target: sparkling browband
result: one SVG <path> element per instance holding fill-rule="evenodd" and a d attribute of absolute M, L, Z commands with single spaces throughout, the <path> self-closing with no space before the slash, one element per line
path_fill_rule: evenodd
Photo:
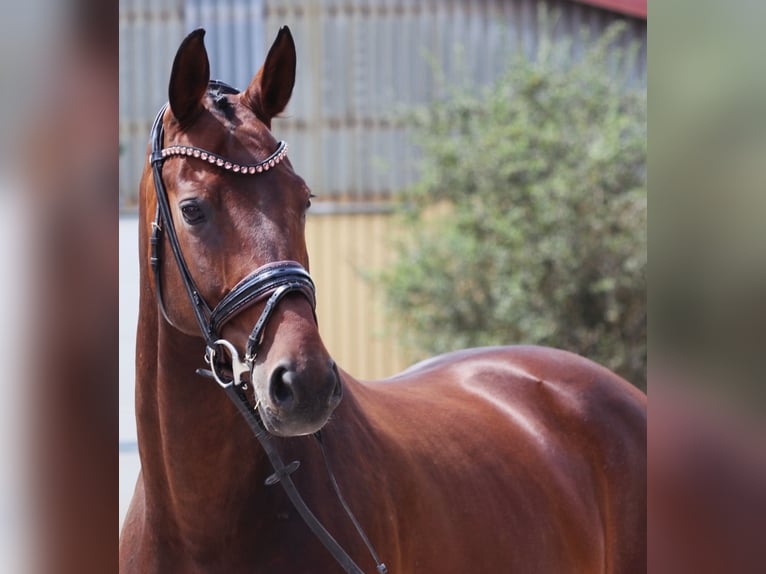
<path fill-rule="evenodd" d="M 177 145 L 168 147 L 161 150 L 161 154 L 162 158 L 167 158 L 173 156 L 180 156 L 195 157 L 224 169 L 235 173 L 250 174 L 261 173 L 274 167 L 282 161 L 287 154 L 288 147 L 286 142 L 280 140 L 277 150 L 266 159 L 256 164 L 250 165 L 244 165 L 235 163 L 213 153 L 193 146 L 183 146 Z"/>

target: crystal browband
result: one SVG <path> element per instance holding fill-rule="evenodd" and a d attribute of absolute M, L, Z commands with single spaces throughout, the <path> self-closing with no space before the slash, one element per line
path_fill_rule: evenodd
<path fill-rule="evenodd" d="M 213 153 L 197 147 L 176 145 L 165 148 L 161 150 L 161 154 L 162 158 L 167 158 L 173 156 L 184 156 L 198 158 L 211 164 L 235 173 L 250 174 L 261 173 L 274 167 L 282 161 L 287 154 L 287 142 L 280 141 L 276 151 L 264 160 L 256 164 L 250 165 L 237 164 Z"/>

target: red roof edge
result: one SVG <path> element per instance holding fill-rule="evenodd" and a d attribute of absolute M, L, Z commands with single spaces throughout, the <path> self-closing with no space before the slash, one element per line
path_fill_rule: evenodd
<path fill-rule="evenodd" d="M 647 0 L 573 0 L 579 3 L 590 5 L 611 11 L 646 20 L 647 18 Z"/>

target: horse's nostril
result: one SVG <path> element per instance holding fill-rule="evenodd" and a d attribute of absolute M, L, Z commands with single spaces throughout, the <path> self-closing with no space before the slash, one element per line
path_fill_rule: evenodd
<path fill-rule="evenodd" d="M 337 370 L 333 365 L 332 373 L 334 377 L 335 381 L 335 385 L 332 392 L 332 397 L 335 399 L 340 399 L 343 394 L 343 389 L 341 379 Z"/>
<path fill-rule="evenodd" d="M 271 377 L 270 394 L 274 403 L 284 408 L 290 404 L 294 398 L 293 382 L 294 376 L 294 372 L 289 370 L 283 366 L 279 366 L 273 372 Z"/>
<path fill-rule="evenodd" d="M 337 399 L 341 398 L 343 394 L 343 390 L 341 382 L 339 378 L 337 378 L 335 386 L 333 390 L 332 396 Z"/>

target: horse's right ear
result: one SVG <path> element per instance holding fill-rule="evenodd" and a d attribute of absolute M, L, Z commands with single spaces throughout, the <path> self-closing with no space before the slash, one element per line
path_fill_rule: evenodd
<path fill-rule="evenodd" d="M 171 111 L 182 127 L 188 126 L 202 108 L 202 99 L 206 92 L 210 76 L 210 70 L 208 56 L 204 44 L 205 29 L 197 29 L 188 35 L 181 44 L 175 57 L 172 68 L 169 86 L 169 102 Z"/>

